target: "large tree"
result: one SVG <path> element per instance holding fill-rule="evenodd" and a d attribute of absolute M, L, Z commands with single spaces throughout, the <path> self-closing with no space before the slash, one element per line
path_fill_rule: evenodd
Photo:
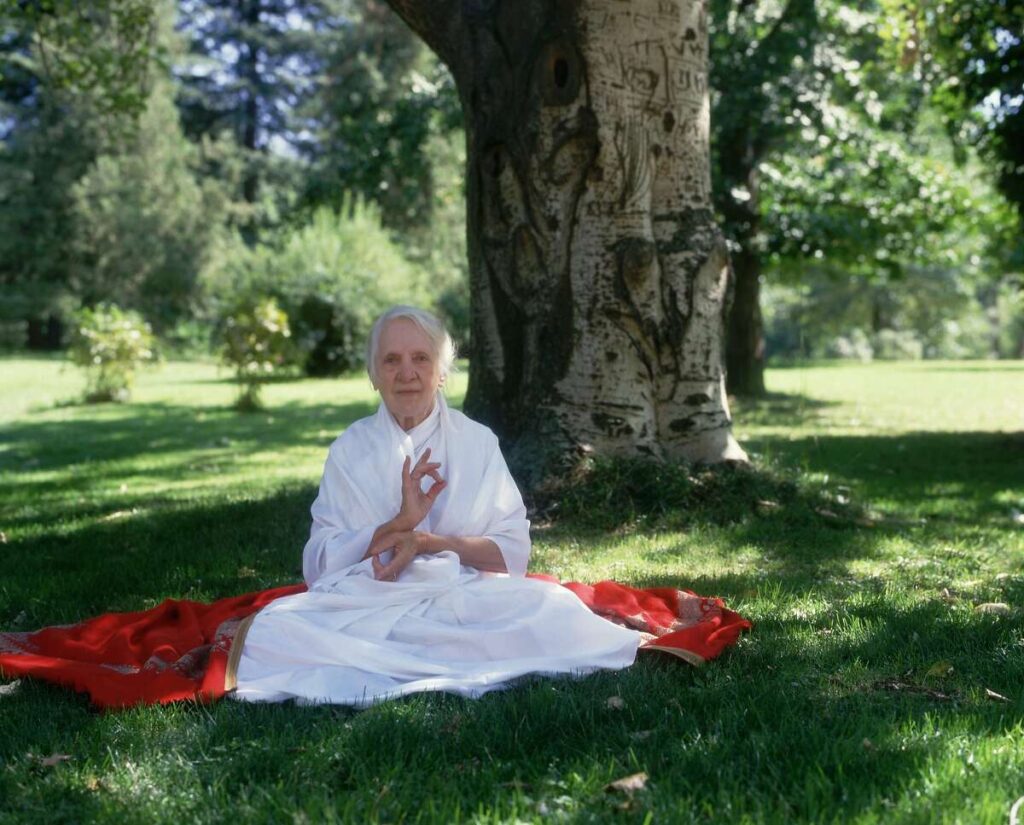
<path fill-rule="evenodd" d="M 708 25 L 706 4 L 698 0 L 579 0 L 390 0 L 390 4 L 451 69 L 463 107 L 467 140 L 467 197 L 474 340 L 466 409 L 495 428 L 509 444 L 510 460 L 530 487 L 582 454 L 674 456 L 707 461 L 744 457 L 731 435 L 722 361 L 724 319 L 729 279 L 729 256 L 713 215 L 709 175 Z"/>

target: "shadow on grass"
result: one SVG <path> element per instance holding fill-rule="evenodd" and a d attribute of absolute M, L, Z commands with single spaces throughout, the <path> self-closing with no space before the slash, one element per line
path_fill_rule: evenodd
<path fill-rule="evenodd" d="M 18 421 L 0 431 L 0 442 L 6 467 L 13 471 L 0 475 L 0 499 L 9 505 L 50 493 L 83 492 L 108 479 L 148 476 L 173 482 L 217 472 L 246 452 L 290 449 L 304 444 L 326 447 L 335 436 L 354 421 L 372 413 L 377 406 L 369 401 L 339 405 L 315 405 L 285 404 L 263 414 L 243 415 L 226 409 L 196 411 L 194 407 L 165 404 L 151 404 L 105 410 L 86 419 L 65 421 Z M 139 465 L 141 459 L 152 460 L 149 467 Z M 160 460 L 174 455 L 175 460 Z"/>
<path fill-rule="evenodd" d="M 26 630 L 55 623 L 74 622 L 100 612 L 146 609 L 169 597 L 210 600 L 253 590 L 301 581 L 301 553 L 309 531 L 309 508 L 316 494 L 316 485 L 297 485 L 251 501 L 209 505 L 180 502 L 106 522 L 96 522 L 72 531 L 54 530 L 3 545 L 3 586 L 0 590 L 0 626 L 7 630 Z"/>
<path fill-rule="evenodd" d="M 276 448 L 323 442 L 322 431 L 335 435 L 359 418 L 369 415 L 376 409 L 376 402 L 357 402 L 340 405 L 287 403 L 258 414 L 241 414 L 229 409 L 198 410 L 192 406 L 155 403 L 106 408 L 86 419 L 45 421 L 22 420 L 6 425 L 0 435 L 0 443 L 8 451 L 7 462 L 16 467 L 18 460 L 31 462 L 29 469 L 42 469 L 85 461 L 116 461 L 137 456 L 142 453 L 160 453 L 218 447 L 226 443 L 250 444 Z"/>
<path fill-rule="evenodd" d="M 1008 507 L 997 498 L 1016 488 L 1024 496 L 1024 433 L 974 432 L 917 432 L 897 435 L 825 436 L 788 440 L 764 439 L 753 442 L 759 452 L 770 453 L 774 461 L 808 472 L 829 476 L 831 484 L 845 484 L 851 487 L 853 496 L 869 506 L 875 502 L 889 502 L 909 513 L 962 522 L 975 522 L 991 518 L 1008 518 Z M 950 502 L 944 507 L 936 507 L 942 500 Z"/>

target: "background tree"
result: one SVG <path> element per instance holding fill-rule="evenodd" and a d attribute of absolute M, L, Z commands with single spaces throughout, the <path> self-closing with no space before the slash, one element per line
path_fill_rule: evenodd
<path fill-rule="evenodd" d="M 383 1 L 363 0 L 338 28 L 334 37 L 321 41 L 327 51 L 319 60 L 325 66 L 318 93 L 307 102 L 300 113 L 309 127 L 299 146 L 312 163 L 300 205 L 338 207 L 350 192 L 378 202 L 386 225 L 404 231 L 429 226 L 434 202 L 434 159 L 429 152 L 430 140 L 436 135 L 444 136 L 461 127 L 461 114 L 449 72 Z"/>
<path fill-rule="evenodd" d="M 43 68 L 44 59 L 52 65 L 59 47 L 76 54 L 73 41 L 39 42 L 43 35 L 26 27 L 25 36 L 9 41 L 5 74 L 10 131 L 0 158 L 0 218 L 3 274 L 11 300 L 4 309 L 7 317 L 30 318 L 29 335 L 36 338 L 43 319 L 52 345 L 60 345 L 60 320 L 81 303 L 89 306 L 106 300 L 144 312 L 161 332 L 189 311 L 206 251 L 216 231 L 224 202 L 215 183 L 200 184 L 196 179 L 198 151 L 181 134 L 168 71 L 154 55 L 174 55 L 172 3 L 149 5 L 152 49 L 124 58 L 146 62 L 145 71 L 124 69 L 134 91 L 124 91 L 120 74 L 95 70 L 92 75 L 74 74 L 70 80 Z M 87 55 L 109 39 L 115 44 L 121 33 L 105 16 L 81 33 Z M 74 65 L 75 58 L 65 55 L 56 65 Z"/>
<path fill-rule="evenodd" d="M 760 189 L 760 167 L 767 157 L 782 152 L 787 144 L 800 140 L 801 119 L 819 98 L 824 75 L 813 59 L 819 34 L 818 10 L 814 0 L 789 0 L 779 10 L 774 2 L 733 3 L 729 0 L 712 0 L 709 7 L 712 22 L 713 152 L 715 203 L 723 218 L 723 228 L 733 244 L 733 296 L 727 327 L 726 365 L 728 392 L 753 397 L 764 394 L 765 348 L 760 303 L 760 290 L 765 250 Z"/>
<path fill-rule="evenodd" d="M 182 30 L 191 45 L 191 59 L 178 65 L 182 86 L 179 102 L 186 134 L 195 141 L 204 136 L 231 135 L 247 161 L 241 183 L 241 197 L 251 205 L 260 205 L 244 229 L 249 242 L 255 241 L 259 228 L 278 219 L 277 211 L 290 200 L 295 187 L 288 177 L 293 170 L 288 155 L 293 159 L 308 130 L 296 113 L 317 87 L 318 75 L 323 71 L 322 56 L 328 51 L 322 40 L 331 38 L 343 19 L 343 0 L 180 0 L 179 7 Z"/>
<path fill-rule="evenodd" d="M 792 0 L 786 3 L 713 3 L 713 135 L 716 201 L 729 239 L 734 243 L 735 295 L 729 318 L 727 377 L 729 392 L 750 396 L 763 395 L 766 352 L 760 304 L 761 282 L 780 277 L 791 282 L 802 271 L 892 286 L 909 266 L 925 267 L 934 251 L 923 239 L 969 217 L 969 209 L 948 166 L 931 162 L 938 144 L 921 122 L 928 119 L 928 94 L 917 80 L 900 69 L 900 56 L 887 34 L 887 12 L 877 3 L 856 7 L 824 0 L 813 3 Z M 878 312 L 873 326 L 876 333 L 885 325 L 884 313 Z M 871 288 L 867 292 L 879 298 L 886 290 Z"/>
<path fill-rule="evenodd" d="M 142 311 L 158 332 L 164 332 L 188 314 L 197 295 L 199 277 L 210 249 L 220 231 L 227 194 L 220 186 L 202 186 L 197 179 L 198 148 L 184 140 L 167 78 L 155 80 L 145 109 L 133 125 L 105 140 L 89 169 L 70 189 L 73 200 L 73 259 L 69 265 L 70 285 L 78 299 L 88 306 L 105 300 Z"/>
<path fill-rule="evenodd" d="M 69 91 L 64 76 L 55 78 L 44 69 L 36 14 L 16 14 L 14 9 L 3 6 L 0 46 L 0 136 L 0 279 L 5 297 L 0 303 L 0 323 L 19 334 L 27 321 L 29 347 L 55 348 L 61 345 L 63 329 L 60 317 L 72 308 L 69 274 L 74 255 L 71 245 L 74 201 L 71 188 L 93 161 L 103 120 L 96 99 L 106 95 Z M 62 50 L 73 63 L 74 48 L 63 41 L 59 49 L 53 42 L 45 46 L 52 65 L 55 52 Z"/>

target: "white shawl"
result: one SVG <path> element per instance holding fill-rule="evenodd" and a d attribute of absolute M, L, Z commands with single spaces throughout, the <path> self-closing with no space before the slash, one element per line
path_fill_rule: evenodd
<path fill-rule="evenodd" d="M 310 536 L 303 552 L 303 575 L 310 588 L 329 587 L 341 572 L 360 562 L 377 527 L 397 515 L 401 505 L 401 469 L 407 455 L 414 461 L 426 447 L 431 447 L 431 461 L 441 461 L 439 472 L 447 483 L 424 522 L 417 527 L 443 536 L 485 536 L 499 547 L 510 575 L 524 576 L 530 552 L 529 527 L 525 506 L 501 453 L 496 436 L 489 429 L 448 406 L 439 392 L 434 410 L 426 421 L 407 433 L 399 427 L 382 402 L 376 414 L 355 422 L 331 445 L 317 497 L 311 509 L 313 519 Z"/>

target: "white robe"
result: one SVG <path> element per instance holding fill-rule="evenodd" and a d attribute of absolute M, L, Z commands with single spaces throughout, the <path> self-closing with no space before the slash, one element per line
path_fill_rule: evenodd
<path fill-rule="evenodd" d="M 317 499 L 312 506 L 313 524 L 303 555 L 303 570 L 309 591 L 274 601 L 256 615 L 244 639 L 233 696 L 240 700 L 320 702 L 360 706 L 413 692 L 439 690 L 475 697 L 528 673 L 582 673 L 628 666 L 634 659 L 641 635 L 594 615 L 573 593 L 555 584 L 524 578 L 530 549 L 527 513 L 492 431 L 447 406 L 440 394 L 430 417 L 412 430 L 404 433 L 382 404 L 375 415 L 354 423 L 331 445 Z M 454 551 L 417 556 L 394 583 L 374 580 L 371 562 L 361 559 L 377 527 L 397 515 L 401 504 L 400 473 L 406 455 L 416 459 L 428 446 L 448 484 L 418 528 L 441 535 L 486 536 L 498 545 L 510 574 L 485 573 L 464 565 Z"/>

